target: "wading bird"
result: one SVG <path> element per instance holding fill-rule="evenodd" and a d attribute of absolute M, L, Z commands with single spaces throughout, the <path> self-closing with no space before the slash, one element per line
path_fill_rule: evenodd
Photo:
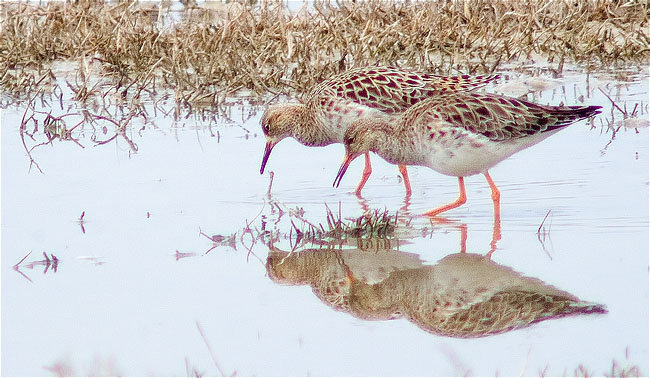
<path fill-rule="evenodd" d="M 460 91 L 470 91 L 484 85 L 497 78 L 499 75 L 469 76 L 440 76 L 393 67 L 364 67 L 343 72 L 317 85 L 306 97 L 305 103 L 292 103 L 276 104 L 268 107 L 261 118 L 261 126 L 267 141 L 260 170 L 262 175 L 272 150 L 276 144 L 286 137 L 293 137 L 302 144 L 309 146 L 325 146 L 343 141 L 344 133 L 352 122 L 360 118 L 372 118 L 389 123 L 398 119 L 399 115 L 415 104 L 434 95 Z M 372 171 L 368 152 L 366 153 L 365 168 L 355 193 L 359 195 Z M 407 195 L 411 193 L 410 184 L 405 166 L 400 164 L 399 168 L 403 177 Z"/>
<path fill-rule="evenodd" d="M 433 95 L 410 108 L 394 123 L 378 117 L 360 119 L 352 123 L 344 135 L 346 155 L 334 182 L 337 188 L 350 163 L 357 157 L 370 151 L 375 152 L 390 163 L 402 165 L 416 165 L 428 167 L 442 174 L 458 177 L 460 194 L 456 201 L 429 211 L 425 215 L 434 216 L 464 204 L 466 200 L 464 177 L 482 173 L 491 187 L 495 218 L 499 218 L 500 193 L 489 174 L 488 170 L 515 153 L 538 143 L 574 122 L 587 118 L 599 113 L 600 106 L 546 106 L 500 95 L 465 92 L 449 92 Z"/>

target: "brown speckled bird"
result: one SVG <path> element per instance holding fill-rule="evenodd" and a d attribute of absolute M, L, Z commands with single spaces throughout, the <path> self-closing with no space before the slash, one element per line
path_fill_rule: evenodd
<path fill-rule="evenodd" d="M 388 249 L 375 249 L 371 251 L 328 249 L 305 249 L 293 254 L 273 248 L 268 254 L 267 271 L 273 282 L 289 285 L 310 285 L 318 298 L 332 308 L 366 320 L 384 320 L 405 318 L 429 333 L 459 338 L 485 337 L 527 327 L 541 321 L 568 316 L 607 313 L 605 305 L 583 301 L 568 292 L 560 290 L 536 278 L 526 277 L 506 266 L 500 265 L 479 254 L 459 253 L 446 256 L 434 265 L 427 265 L 415 255 Z"/>
<path fill-rule="evenodd" d="M 499 191 L 489 175 L 488 170 L 513 154 L 540 142 L 568 125 L 599 113 L 600 106 L 546 106 L 500 95 L 465 92 L 448 92 L 432 96 L 408 109 L 395 123 L 377 117 L 355 120 L 345 133 L 346 155 L 334 182 L 338 186 L 350 162 L 360 155 L 373 151 L 392 164 L 425 166 L 443 174 L 458 177 L 460 194 L 455 202 L 429 211 L 424 215 L 433 216 L 466 203 L 466 197 L 463 177 L 483 173 L 492 191 L 495 217 L 499 217 Z"/>
<path fill-rule="evenodd" d="M 343 72 L 319 84 L 307 94 L 304 103 L 292 103 L 276 104 L 268 107 L 262 116 L 261 125 L 267 140 L 260 171 L 263 173 L 270 154 L 275 145 L 286 137 L 292 137 L 306 146 L 324 146 L 334 143 L 341 143 L 347 128 L 354 121 L 360 118 L 374 118 L 387 122 L 395 121 L 406 110 L 413 105 L 432 96 L 448 92 L 469 91 L 484 85 L 497 78 L 499 75 L 469 76 L 441 76 L 392 67 L 364 67 Z M 368 153 L 366 152 L 365 169 L 356 190 L 358 196 L 372 171 Z M 412 193 L 405 166 L 400 165 L 400 171 L 403 177 L 407 194 Z"/>

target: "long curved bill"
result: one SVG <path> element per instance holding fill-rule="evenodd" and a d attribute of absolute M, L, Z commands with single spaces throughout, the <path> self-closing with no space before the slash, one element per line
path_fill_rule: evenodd
<path fill-rule="evenodd" d="M 260 174 L 264 174 L 265 167 L 271 152 L 273 148 L 277 142 L 269 140 L 270 141 L 267 141 L 264 153 L 260 170 Z"/>
<path fill-rule="evenodd" d="M 350 164 L 356 157 L 357 156 L 350 155 L 346 153 L 346 154 L 338 172 L 338 173 L 334 181 L 333 186 L 338 188 L 343 177 Z"/>

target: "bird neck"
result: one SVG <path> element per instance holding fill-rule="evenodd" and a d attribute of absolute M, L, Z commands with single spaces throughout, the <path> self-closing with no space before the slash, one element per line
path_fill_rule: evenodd
<path fill-rule="evenodd" d="M 317 121 L 311 112 L 307 111 L 305 106 L 303 107 L 298 118 L 297 119 L 298 125 L 295 129 L 294 136 L 301 144 L 309 146 L 325 146 L 338 141 L 338 137 L 326 132 L 327 128 Z"/>
<path fill-rule="evenodd" d="M 414 158 L 414 154 L 415 152 L 409 138 L 405 135 L 397 128 L 386 129 L 385 127 L 373 133 L 372 151 L 379 155 L 387 161 L 393 164 L 413 164 L 417 163 Z"/>

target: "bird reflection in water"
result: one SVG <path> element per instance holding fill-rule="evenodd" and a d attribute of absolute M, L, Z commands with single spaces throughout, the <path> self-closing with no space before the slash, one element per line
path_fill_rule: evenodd
<path fill-rule="evenodd" d="M 446 256 L 433 265 L 426 264 L 417 254 L 401 252 L 398 240 L 376 239 L 358 239 L 354 242 L 347 241 L 345 248 L 333 247 L 308 248 L 290 253 L 271 246 L 266 265 L 270 279 L 279 284 L 290 285 L 310 285 L 315 295 L 334 310 L 347 312 L 358 318 L 368 320 L 386 320 L 404 317 L 426 331 L 434 334 L 460 338 L 484 337 L 526 327 L 541 321 L 568 316 L 608 312 L 604 305 L 586 302 L 567 292 L 558 289 L 536 278 L 523 276 L 509 267 L 491 261 L 489 256 L 465 252 L 461 241 L 461 252 Z M 466 227 L 460 227 L 461 235 L 466 233 Z"/>
<path fill-rule="evenodd" d="M 449 218 L 439 216 L 434 218 L 430 218 L 429 221 L 432 227 L 435 228 L 439 225 L 446 227 L 458 228 L 461 232 L 460 249 L 461 254 L 466 252 L 467 230 L 467 224 L 458 222 Z M 500 217 L 495 212 L 493 220 L 493 230 L 492 239 L 490 243 L 490 249 L 486 255 L 489 259 L 497 248 L 497 244 L 501 237 L 501 224 Z M 402 206 L 399 211 L 400 217 L 398 217 L 397 221 L 408 226 L 411 220 L 414 216 L 409 209 L 411 195 L 406 195 Z M 357 195 L 360 207 L 365 213 L 371 213 L 372 210 L 367 199 L 360 195 Z"/>

